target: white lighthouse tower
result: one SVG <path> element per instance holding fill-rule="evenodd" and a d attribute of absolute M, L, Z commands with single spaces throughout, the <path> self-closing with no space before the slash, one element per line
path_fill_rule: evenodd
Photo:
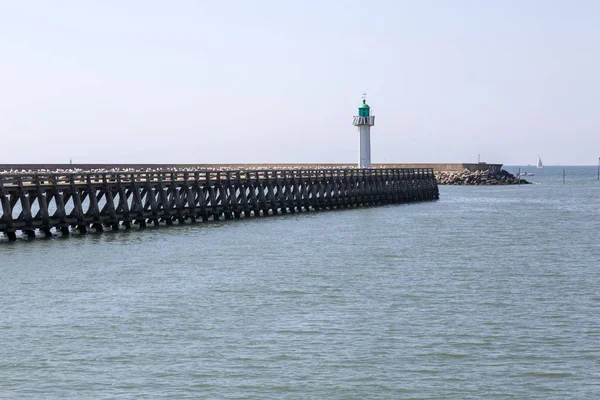
<path fill-rule="evenodd" d="M 371 157 L 370 134 L 370 130 L 371 126 L 374 126 L 374 116 L 370 115 L 370 108 L 366 103 L 366 94 L 362 94 L 363 101 L 361 105 L 358 109 L 358 116 L 354 116 L 353 125 L 358 127 L 359 133 L 359 159 L 358 168 L 371 168 Z"/>

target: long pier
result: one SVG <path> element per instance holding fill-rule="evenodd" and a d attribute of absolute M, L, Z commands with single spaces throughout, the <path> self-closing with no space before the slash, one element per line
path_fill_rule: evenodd
<path fill-rule="evenodd" d="M 202 221 L 253 217 L 288 213 L 433 200 L 440 198 L 432 168 L 402 168 L 364 169 L 346 168 L 342 169 L 285 169 L 218 171 L 187 171 L 47 173 L 0 173 L 0 232 L 11 241 L 16 240 L 18 231 L 30 238 L 36 237 L 36 231 L 49 238 L 55 231 L 67 236 L 74 230 L 85 233 L 92 229 L 100 233 L 106 228 L 114 230 L 129 229 L 135 224 L 142 228 L 150 224 L 156 225 Z"/>

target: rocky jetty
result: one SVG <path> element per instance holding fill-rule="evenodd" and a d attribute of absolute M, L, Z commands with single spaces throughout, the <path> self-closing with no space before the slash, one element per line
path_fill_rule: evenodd
<path fill-rule="evenodd" d="M 504 170 L 496 171 L 487 170 L 479 171 L 470 171 L 466 169 L 460 172 L 435 171 L 435 176 L 436 180 L 439 185 L 502 185 L 525 184 L 529 184 L 530 182 L 515 176 Z"/>

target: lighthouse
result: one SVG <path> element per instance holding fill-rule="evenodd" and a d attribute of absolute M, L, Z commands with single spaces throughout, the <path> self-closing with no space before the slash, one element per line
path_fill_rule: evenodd
<path fill-rule="evenodd" d="M 358 116 L 354 116 L 353 125 L 358 127 L 359 135 L 359 157 L 358 168 L 371 168 L 371 157 L 370 134 L 370 130 L 371 126 L 374 126 L 374 116 L 370 115 L 370 107 L 366 103 L 366 94 L 363 94 L 362 99 L 363 97 L 362 103 L 358 109 Z"/>

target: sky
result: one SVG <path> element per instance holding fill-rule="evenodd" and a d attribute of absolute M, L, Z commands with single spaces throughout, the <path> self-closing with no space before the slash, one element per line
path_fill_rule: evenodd
<path fill-rule="evenodd" d="M 371 132 L 372 162 L 485 162 L 533 166 L 540 155 L 545 165 L 596 165 L 600 156 L 600 1 L 577 0 L 416 0 L 308 0 L 298 1 L 264 0 L 247 1 L 159 0 L 0 0 L 0 163 L 96 163 L 347 163 L 358 161 L 358 131 L 351 123 L 364 92 L 376 118 Z"/>

